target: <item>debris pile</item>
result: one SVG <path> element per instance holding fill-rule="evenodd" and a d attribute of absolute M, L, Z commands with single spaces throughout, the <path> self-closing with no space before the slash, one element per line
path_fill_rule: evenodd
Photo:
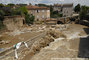
<path fill-rule="evenodd" d="M 55 38 L 63 37 L 66 38 L 66 36 L 57 30 L 52 28 L 47 31 L 47 35 L 49 35 Z"/>
<path fill-rule="evenodd" d="M 14 31 L 9 33 L 10 36 L 14 36 L 19 35 L 22 33 L 25 33 L 19 30 L 14 30 Z"/>
<path fill-rule="evenodd" d="M 0 45 L 7 44 L 11 43 L 9 42 L 11 41 L 6 40 L 2 40 L 1 36 L 0 39 Z"/>
<path fill-rule="evenodd" d="M 47 46 L 49 46 L 49 44 L 55 40 L 57 38 L 61 37 L 65 37 L 65 35 L 64 35 L 60 32 L 53 29 L 49 29 L 51 30 L 48 30 L 46 36 L 42 38 L 41 39 L 34 42 L 30 50 L 30 57 L 31 57 L 37 53 L 43 48 Z"/>

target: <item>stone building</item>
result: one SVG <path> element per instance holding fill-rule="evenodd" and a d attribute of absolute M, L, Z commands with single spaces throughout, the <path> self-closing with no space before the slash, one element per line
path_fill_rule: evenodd
<path fill-rule="evenodd" d="M 53 11 L 56 11 L 61 12 L 62 8 L 62 5 L 60 4 L 54 4 L 53 9 Z"/>
<path fill-rule="evenodd" d="M 6 27 L 7 29 L 12 31 L 16 29 L 18 29 L 23 26 L 24 22 L 25 24 L 25 20 L 24 16 L 5 16 L 3 22 L 3 23 Z"/>
<path fill-rule="evenodd" d="M 64 17 L 71 17 L 73 14 L 73 4 L 63 4 L 62 8 L 62 12 Z"/>
<path fill-rule="evenodd" d="M 36 21 L 40 20 L 44 20 L 50 18 L 50 8 L 46 7 L 31 6 L 29 5 L 25 7 L 28 9 L 28 13 L 33 15 L 34 17 L 35 15 L 35 19 Z"/>
<path fill-rule="evenodd" d="M 53 9 L 53 11 L 58 11 L 58 12 L 63 14 L 63 17 L 71 17 L 73 14 L 73 4 L 72 3 L 70 4 L 54 4 Z"/>

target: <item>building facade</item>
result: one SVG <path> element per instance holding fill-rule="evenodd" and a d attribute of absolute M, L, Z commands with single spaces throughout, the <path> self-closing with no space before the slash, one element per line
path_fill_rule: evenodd
<path fill-rule="evenodd" d="M 54 4 L 53 9 L 53 11 L 56 11 L 61 12 L 62 8 L 62 5 L 60 4 Z"/>
<path fill-rule="evenodd" d="M 64 17 L 71 17 L 73 14 L 73 4 L 63 4 L 62 8 L 62 12 Z"/>
<path fill-rule="evenodd" d="M 28 8 L 28 13 L 33 15 L 34 17 L 35 15 L 35 20 L 38 20 L 36 21 L 40 20 L 44 20 L 50 18 L 50 8 L 44 7 L 32 6 L 26 6 L 27 10 Z"/>
<path fill-rule="evenodd" d="M 53 9 L 53 11 L 58 11 L 58 12 L 63 14 L 63 17 L 71 17 L 73 14 L 73 4 L 54 4 Z"/>

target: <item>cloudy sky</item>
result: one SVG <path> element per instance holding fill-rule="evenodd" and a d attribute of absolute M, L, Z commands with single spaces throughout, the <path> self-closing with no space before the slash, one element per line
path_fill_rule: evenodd
<path fill-rule="evenodd" d="M 89 0 L 0 0 L 0 3 L 6 4 L 11 3 L 17 4 L 20 3 L 24 3 L 29 4 L 30 3 L 34 4 L 41 3 L 49 4 L 60 3 L 74 3 L 74 5 L 78 4 L 79 2 L 81 5 L 85 5 L 89 6 Z"/>

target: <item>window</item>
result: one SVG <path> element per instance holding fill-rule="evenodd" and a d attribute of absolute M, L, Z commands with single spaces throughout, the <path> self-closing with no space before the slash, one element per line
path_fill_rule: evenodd
<path fill-rule="evenodd" d="M 39 19 L 36 20 L 39 21 Z"/>
<path fill-rule="evenodd" d="M 36 13 L 39 13 L 40 11 L 41 10 L 36 10 Z"/>
<path fill-rule="evenodd" d="M 31 10 L 31 15 L 33 13 Z"/>
<path fill-rule="evenodd" d="M 42 15 L 42 18 L 44 18 L 44 15 Z"/>
<path fill-rule="evenodd" d="M 39 13 L 38 9 L 37 12 L 38 13 Z"/>
<path fill-rule="evenodd" d="M 41 11 L 44 12 L 44 10 Z"/>
<path fill-rule="evenodd" d="M 64 12 L 65 14 L 65 11 Z"/>
<path fill-rule="evenodd" d="M 47 12 L 50 12 L 50 10 L 47 10 Z"/>
<path fill-rule="evenodd" d="M 38 14 L 37 17 L 38 18 L 39 18 Z"/>

